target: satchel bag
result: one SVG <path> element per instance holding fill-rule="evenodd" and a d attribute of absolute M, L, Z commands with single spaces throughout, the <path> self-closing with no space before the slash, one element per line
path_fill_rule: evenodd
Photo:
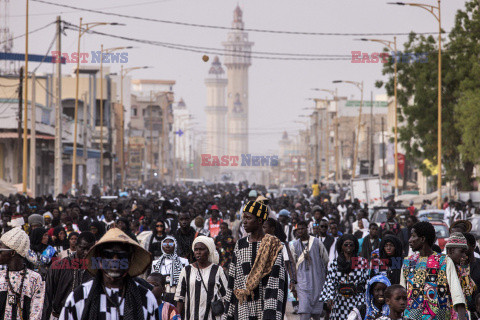
<path fill-rule="evenodd" d="M 219 301 L 216 295 L 215 296 L 214 300 L 211 304 L 211 309 L 213 317 L 216 317 L 222 315 L 225 311 L 224 305 L 222 301 L 220 299 Z M 198 273 L 200 276 L 202 284 L 205 289 L 208 295 L 208 290 L 203 280 L 203 278 L 199 268 L 198 267 L 198 263 L 197 265 Z"/>

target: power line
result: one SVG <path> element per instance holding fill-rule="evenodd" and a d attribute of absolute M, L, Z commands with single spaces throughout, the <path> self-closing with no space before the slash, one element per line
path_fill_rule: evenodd
<path fill-rule="evenodd" d="M 314 61 L 351 60 L 351 56 L 345 55 L 328 55 L 310 58 L 304 57 L 299 53 L 300 57 L 286 57 L 276 56 L 277 55 L 281 55 L 281 53 L 269 53 L 275 56 L 260 56 L 257 54 L 261 54 L 265 55 L 267 53 L 260 53 L 252 52 L 254 53 L 241 52 L 237 54 L 235 53 L 227 53 L 231 51 L 218 48 L 200 47 L 188 45 L 167 43 L 156 41 L 120 36 L 92 30 L 90 30 L 92 34 L 95 34 L 123 40 L 163 47 L 176 50 L 200 53 L 205 54 L 219 55 L 228 56 L 248 58 L 272 60 L 286 60 L 309 61 Z M 76 27 L 76 29 L 71 28 L 68 26 L 64 27 L 71 30 L 78 30 L 78 26 L 65 22 L 68 25 Z M 330 56 L 340 56 L 338 57 L 328 57 Z"/>
<path fill-rule="evenodd" d="M 109 7 L 105 7 L 97 8 L 97 10 L 100 9 L 113 9 L 136 6 L 137 7 L 141 5 L 156 3 L 172 1 L 170 0 L 157 0 L 153 1 L 150 1 L 139 3 L 125 5 L 121 5 Z M 29 16 L 42 16 L 46 15 L 59 14 L 59 12 L 51 12 L 49 13 L 29 14 Z M 66 12 L 61 11 L 60 13 L 63 14 L 73 13 L 78 11 L 79 10 L 75 10 Z M 8 17 L 24 17 L 27 15 L 22 14 L 20 15 L 11 15 Z"/>
<path fill-rule="evenodd" d="M 46 28 L 51 25 L 57 23 L 54 21 L 44 26 L 28 32 L 29 35 L 33 33 L 37 32 Z M 24 37 L 27 34 L 24 34 L 8 39 L 2 42 L 0 42 L 0 44 L 6 43 L 8 41 L 13 40 Z"/>
<path fill-rule="evenodd" d="M 185 26 L 203 28 L 238 31 L 239 29 L 231 27 L 220 26 L 200 24 L 176 21 L 157 19 L 137 16 L 114 13 L 92 9 L 82 8 L 64 4 L 59 4 L 43 0 L 32 0 L 32 1 L 55 6 L 100 14 L 138 20 Z M 245 28 L 241 31 L 252 32 L 282 34 L 298 35 L 321 36 L 394 36 L 396 35 L 407 36 L 411 33 L 338 33 L 307 32 L 291 31 L 273 30 L 250 28 Z M 418 34 L 436 34 L 439 32 L 423 32 Z"/>

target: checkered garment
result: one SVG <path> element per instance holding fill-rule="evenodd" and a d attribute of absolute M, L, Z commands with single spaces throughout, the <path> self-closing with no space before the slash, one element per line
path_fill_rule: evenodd
<path fill-rule="evenodd" d="M 60 315 L 59 320 L 77 320 L 81 319 L 85 304 L 93 284 L 93 280 L 90 280 L 75 289 L 68 297 Z M 154 320 L 158 319 L 159 313 L 157 302 L 152 292 L 134 281 L 140 291 L 140 296 L 143 298 L 141 308 L 143 309 L 144 319 L 149 320 Z M 99 296 L 100 302 L 100 313 L 98 318 L 102 320 L 123 320 L 125 300 L 123 299 L 119 308 L 121 314 L 119 315 L 115 307 L 106 297 L 104 293 Z M 114 289 L 106 288 L 106 292 L 114 299 L 111 294 L 119 295 L 119 289 Z"/>
<path fill-rule="evenodd" d="M 230 265 L 228 279 L 227 294 L 225 300 L 226 312 L 222 319 L 227 320 L 281 320 L 284 318 L 283 309 L 283 304 L 285 292 L 286 274 L 282 252 L 279 253 L 270 274 L 262 279 L 259 285 L 253 292 L 253 299 L 250 295 L 243 304 L 239 303 L 233 291 L 236 289 L 245 289 L 247 277 L 251 270 L 260 247 L 260 242 L 248 243 L 248 236 L 239 240 L 236 245 L 234 251 L 233 259 Z"/>
<path fill-rule="evenodd" d="M 365 289 L 369 278 L 370 269 L 367 266 L 367 260 L 358 256 L 358 266 L 349 273 L 348 276 L 338 270 L 337 259 L 333 260 L 329 265 L 328 268 L 327 276 L 320 299 L 322 301 L 333 300 L 333 305 L 329 320 L 342 320 L 347 319 L 350 312 L 354 306 L 365 304 L 365 293 L 358 293 L 351 297 L 345 297 L 339 294 L 337 290 L 339 284 L 354 283 L 352 284 L 360 285 L 365 284 Z"/>

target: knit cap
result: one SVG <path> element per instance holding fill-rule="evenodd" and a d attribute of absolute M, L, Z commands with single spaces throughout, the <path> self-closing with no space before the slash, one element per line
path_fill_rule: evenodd
<path fill-rule="evenodd" d="M 446 248 L 468 248 L 467 241 L 463 234 L 458 232 L 456 232 L 451 234 L 450 239 L 449 237 L 446 244 Z"/>
<path fill-rule="evenodd" d="M 28 223 L 30 226 L 34 224 L 38 224 L 42 226 L 44 225 L 44 219 L 42 215 L 38 214 L 33 214 L 28 217 Z"/>
<path fill-rule="evenodd" d="M 4 245 L 13 250 L 17 252 L 20 256 L 25 257 L 27 256 L 30 245 L 30 241 L 28 236 L 20 227 L 15 227 L 1 236 L 0 240 Z"/>

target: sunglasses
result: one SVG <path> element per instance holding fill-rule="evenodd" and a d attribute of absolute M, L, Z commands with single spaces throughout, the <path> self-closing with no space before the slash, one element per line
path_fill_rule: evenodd
<path fill-rule="evenodd" d="M 344 243 L 343 246 L 346 247 L 354 247 L 354 244 L 352 243 Z"/>
<path fill-rule="evenodd" d="M 156 225 L 156 228 L 165 228 L 164 225 Z"/>
<path fill-rule="evenodd" d="M 317 223 L 313 223 L 313 227 L 318 227 L 320 225 Z"/>
<path fill-rule="evenodd" d="M 102 257 L 103 257 L 107 259 L 114 259 L 115 255 L 118 259 L 127 259 L 130 257 L 130 253 L 126 251 L 105 250 L 104 250 L 102 252 Z"/>
<path fill-rule="evenodd" d="M 328 225 L 320 225 L 320 228 L 325 229 L 329 228 L 328 227 Z"/>
<path fill-rule="evenodd" d="M 174 247 L 175 245 L 175 243 L 163 243 L 162 246 L 169 247 Z"/>

